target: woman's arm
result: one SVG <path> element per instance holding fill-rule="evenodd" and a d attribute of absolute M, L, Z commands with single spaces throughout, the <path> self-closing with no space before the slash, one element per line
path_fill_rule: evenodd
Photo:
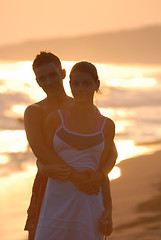
<path fill-rule="evenodd" d="M 99 222 L 99 227 L 100 231 L 103 235 L 107 236 L 111 235 L 112 231 L 113 231 L 112 218 L 112 201 L 110 189 L 110 183 L 108 178 L 106 178 L 106 179 L 102 185 L 102 192 L 103 200 L 104 210 Z"/>
<path fill-rule="evenodd" d="M 117 151 L 116 147 L 114 143 L 115 131 L 115 126 L 114 122 L 110 119 L 108 118 L 105 125 L 103 130 L 105 141 L 104 151 L 103 152 L 101 156 L 100 165 L 100 170 L 104 172 L 103 173 L 107 175 L 110 172 L 114 166 L 116 162 L 117 156 Z"/>
<path fill-rule="evenodd" d="M 115 166 L 116 160 L 118 156 L 118 154 L 114 141 L 112 141 L 110 148 L 105 149 L 106 153 L 104 151 L 104 156 L 101 157 L 100 166 L 100 171 L 102 171 L 105 175 L 106 173 L 106 175 L 110 173 L 110 172 L 113 168 Z"/>
<path fill-rule="evenodd" d="M 89 174 L 90 177 L 89 178 L 86 182 L 81 183 L 79 187 L 80 187 L 81 191 L 85 191 L 87 189 L 91 186 L 92 186 L 98 189 L 102 184 L 104 182 L 107 175 L 112 169 L 114 167 L 117 157 L 117 151 L 113 139 L 114 141 L 115 131 L 115 126 L 114 122 L 110 119 L 108 118 L 104 127 L 104 131 L 103 129 L 105 140 L 105 145 L 104 150 L 101 156 L 100 163 L 99 171 L 89 170 L 84 171 Z"/>

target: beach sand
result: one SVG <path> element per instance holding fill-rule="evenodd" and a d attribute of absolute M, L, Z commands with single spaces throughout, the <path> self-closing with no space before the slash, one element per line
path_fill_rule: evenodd
<path fill-rule="evenodd" d="M 121 176 L 117 179 L 111 181 L 111 189 L 113 204 L 113 220 L 114 230 L 112 234 L 108 239 L 111 240 L 161 240 L 161 150 L 150 155 L 143 155 L 120 162 L 117 166 L 121 169 Z M 36 168 L 33 165 L 34 171 L 22 172 L 20 174 L 11 176 L 7 181 L 1 179 L 1 189 L 3 187 L 1 194 L 1 206 L 0 210 L 3 221 L 1 225 L 0 233 L 3 240 L 21 239 L 26 240 L 27 238 L 27 233 L 23 230 L 26 218 L 26 212 L 29 202 L 33 180 L 36 172 Z M 16 201 L 18 197 L 19 201 Z M 6 183 L 6 186 L 3 184 Z"/>
<path fill-rule="evenodd" d="M 126 160 L 121 162 L 117 165 L 121 170 L 121 177 L 117 179 L 111 181 L 111 189 L 113 204 L 113 220 L 114 230 L 112 234 L 108 239 L 113 240 L 161 240 L 161 151 L 160 151 L 147 155 L 143 155 Z"/>

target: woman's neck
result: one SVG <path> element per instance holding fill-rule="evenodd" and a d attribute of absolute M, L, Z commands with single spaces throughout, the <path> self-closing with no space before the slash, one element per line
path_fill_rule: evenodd
<path fill-rule="evenodd" d="M 72 110 L 75 114 L 80 115 L 89 114 L 87 113 L 92 113 L 95 111 L 95 107 L 92 102 L 92 105 L 91 103 L 89 104 L 79 104 L 81 103 L 77 104 L 79 103 L 74 103 L 72 107 Z"/>

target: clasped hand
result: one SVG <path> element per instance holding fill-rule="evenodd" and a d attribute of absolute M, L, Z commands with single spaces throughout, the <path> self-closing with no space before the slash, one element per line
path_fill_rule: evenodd
<path fill-rule="evenodd" d="M 98 194 L 100 191 L 101 179 L 99 173 L 99 172 L 90 169 L 82 172 L 77 172 L 70 180 L 71 172 L 72 174 L 72 169 L 68 166 L 60 164 L 50 164 L 46 165 L 37 160 L 36 165 L 37 163 L 38 170 L 39 170 L 41 174 L 45 175 L 46 177 L 50 177 L 54 179 L 59 182 L 67 180 L 67 179 L 72 181 L 74 184 L 79 190 L 79 191 L 83 192 L 87 194 Z"/>
<path fill-rule="evenodd" d="M 71 173 L 71 168 L 65 165 L 59 164 L 46 164 L 48 165 L 43 164 L 39 161 L 37 159 L 37 162 L 36 162 L 39 172 L 47 177 L 49 177 L 55 179 L 55 180 L 60 182 L 68 179 Z"/>

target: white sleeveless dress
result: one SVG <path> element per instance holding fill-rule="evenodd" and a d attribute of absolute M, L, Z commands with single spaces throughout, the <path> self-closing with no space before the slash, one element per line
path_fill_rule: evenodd
<path fill-rule="evenodd" d="M 102 240 L 103 236 L 98 229 L 98 223 L 103 211 L 103 204 L 102 193 L 90 195 L 80 192 L 71 181 L 67 180 L 63 182 L 59 182 L 49 177 L 42 205 L 39 219 L 36 231 L 35 240 Z M 81 171 L 88 169 L 98 170 L 100 161 L 100 157 L 104 147 L 104 136 L 102 131 L 106 120 L 106 117 L 99 132 L 91 134 L 81 134 L 72 132 L 65 127 L 63 118 L 59 109 L 59 113 L 62 120 L 62 124 L 56 132 L 53 141 L 54 150 L 62 159 L 76 170 Z"/>

